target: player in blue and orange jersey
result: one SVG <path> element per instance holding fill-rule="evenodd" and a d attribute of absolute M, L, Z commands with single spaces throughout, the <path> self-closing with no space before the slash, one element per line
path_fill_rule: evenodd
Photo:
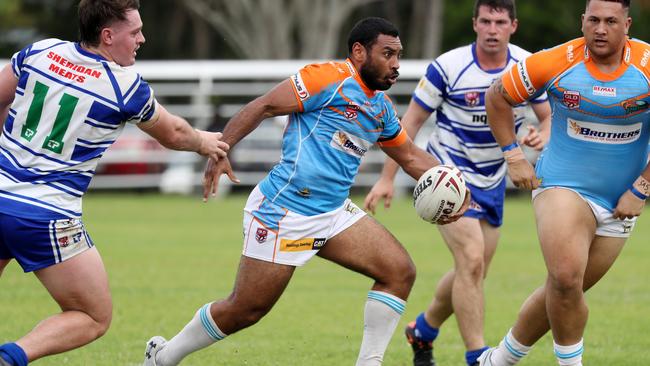
<path fill-rule="evenodd" d="M 218 155 L 225 157 L 226 144 L 218 140 L 221 134 L 194 130 L 185 120 L 171 114 L 158 104 L 150 87 L 137 73 L 124 67 L 134 64 L 137 49 L 144 43 L 138 0 L 82 0 L 79 5 L 79 20 L 81 39 L 78 43 L 52 39 L 37 42 L 16 53 L 9 64 L 0 71 L 0 116 L 6 116 L 0 140 L 0 273 L 13 258 L 27 272 L 34 272 L 63 311 L 43 320 L 31 332 L 14 342 L 0 345 L 0 365 L 22 366 L 42 357 L 67 351 L 91 342 L 106 332 L 112 318 L 112 305 L 107 276 L 100 256 L 82 222 L 82 198 L 94 174 L 99 159 L 120 134 L 126 123 L 133 123 L 169 148 L 193 151 L 218 159 Z"/>
<path fill-rule="evenodd" d="M 228 298 L 202 306 L 185 328 L 168 341 L 157 335 L 148 342 L 145 354 L 145 365 L 169 366 L 178 364 L 187 354 L 205 347 L 255 323 L 270 310 L 282 294 L 295 270 L 317 255 L 376 280 L 365 303 L 364 332 L 357 366 L 380 365 L 386 348 L 402 313 L 415 277 L 415 266 L 402 246 L 387 230 L 349 200 L 348 195 L 363 156 L 373 144 L 377 144 L 415 178 L 439 162 L 433 156 L 416 147 L 399 124 L 393 104 L 383 92 L 396 83 L 402 47 L 397 28 L 382 18 L 367 18 L 356 24 L 348 39 L 349 57 L 346 61 L 308 65 L 263 96 L 246 105 L 225 127 L 223 139 L 232 147 L 267 117 L 288 114 L 289 118 L 284 134 L 281 160 L 249 196 L 244 212 L 244 247 L 233 292 Z M 234 179 L 228 160 L 209 165 L 205 174 L 204 190 L 206 199 L 214 190 L 219 177 L 225 173 Z M 454 221 L 458 216 L 440 222 Z M 468 206 L 467 200 L 461 212 Z"/>
<path fill-rule="evenodd" d="M 525 302 L 515 324 L 497 348 L 487 350 L 480 358 L 481 365 L 505 366 L 517 363 L 537 340 L 551 328 L 553 334 L 555 354 L 560 365 L 582 365 L 583 335 L 588 316 L 588 311 L 583 293 L 603 277 L 618 256 L 631 232 L 650 192 L 650 170 L 646 160 L 650 131 L 650 97 L 649 78 L 650 44 L 626 37 L 632 21 L 628 14 L 630 1 L 592 0 L 587 3 L 582 19 L 583 37 L 535 54 L 514 67 L 489 89 L 487 105 L 491 128 L 504 153 L 511 178 L 517 186 L 533 190 L 533 201 L 539 238 L 548 273 L 545 285 L 536 290 Z M 553 112 L 550 142 L 541 154 L 535 171 L 525 159 L 515 140 L 510 107 L 544 92 L 548 93 Z"/>
<path fill-rule="evenodd" d="M 438 337 L 440 329 L 448 318 L 454 314 L 465 346 L 465 359 L 468 366 L 476 364 L 478 356 L 487 348 L 483 335 L 484 311 L 483 280 L 496 249 L 500 235 L 499 229 L 502 224 L 506 185 L 506 163 L 487 122 L 485 107 L 485 94 L 490 85 L 513 65 L 531 54 L 508 41 L 518 25 L 514 0 L 476 0 L 474 4 L 473 28 L 476 33 L 476 42 L 444 53 L 433 61 L 413 92 L 413 97 L 402 120 L 404 127 L 413 138 L 433 112 L 435 122 L 433 131 L 429 137 L 426 149 L 443 163 L 453 165 L 460 169 L 472 193 L 472 202 L 464 217 L 452 224 L 437 227 L 454 260 L 454 267 L 445 273 L 437 283 L 435 295 L 428 308 L 407 325 L 405 332 L 413 351 L 413 366 L 435 366 L 433 343 Z M 544 128 L 541 134 L 532 126 L 528 126 L 530 133 L 521 139 L 525 143 L 540 150 L 548 135 L 550 108 L 544 93 L 531 100 L 517 105 L 513 108 L 516 131 L 525 123 L 525 110 L 531 107 Z M 380 178 L 368 194 L 365 201 L 366 208 L 374 213 L 377 204 L 383 198 L 385 207 L 389 207 L 394 191 L 393 181 L 398 170 L 398 164 L 387 158 Z"/>

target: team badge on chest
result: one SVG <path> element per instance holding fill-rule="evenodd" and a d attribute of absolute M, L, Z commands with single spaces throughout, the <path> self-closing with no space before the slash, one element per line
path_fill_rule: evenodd
<path fill-rule="evenodd" d="M 579 107 L 580 105 L 581 97 L 579 92 L 575 91 L 568 91 L 568 90 L 563 92 L 563 101 L 562 101 L 565 106 L 570 109 L 575 109 Z"/>
<path fill-rule="evenodd" d="M 477 92 L 466 92 L 464 96 L 465 101 L 467 106 L 472 107 L 476 106 L 479 104 L 480 100 L 480 94 Z"/>

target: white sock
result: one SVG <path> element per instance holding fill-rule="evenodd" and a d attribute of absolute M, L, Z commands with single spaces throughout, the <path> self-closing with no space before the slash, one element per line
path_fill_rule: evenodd
<path fill-rule="evenodd" d="M 511 366 L 517 364 L 524 356 L 528 354 L 532 346 L 525 346 L 515 339 L 512 333 L 512 328 L 506 335 L 490 356 L 491 365 L 498 366 Z"/>
<path fill-rule="evenodd" d="M 226 336 L 217 326 L 210 314 L 210 302 L 199 309 L 191 320 L 179 333 L 166 343 L 166 345 L 156 354 L 156 361 L 158 365 L 165 366 L 175 366 L 187 355 L 200 349 L 207 347 L 216 342 L 226 337 Z"/>
<path fill-rule="evenodd" d="M 564 366 L 582 366 L 582 356 L 584 348 L 583 345 L 583 338 L 577 344 L 565 346 L 559 345 L 554 341 L 554 352 L 558 361 L 559 365 Z"/>
<path fill-rule="evenodd" d="M 381 365 L 384 353 L 393 334 L 405 307 L 405 301 L 395 296 L 385 292 L 375 291 L 370 291 L 365 305 L 364 316 L 364 329 L 362 342 L 356 366 L 372 366 Z"/>

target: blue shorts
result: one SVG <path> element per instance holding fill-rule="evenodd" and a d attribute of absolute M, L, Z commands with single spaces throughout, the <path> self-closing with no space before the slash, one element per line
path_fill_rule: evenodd
<path fill-rule="evenodd" d="M 503 179 L 497 187 L 487 190 L 476 187 L 466 182 L 466 184 L 471 191 L 471 200 L 470 207 L 463 216 L 475 218 L 481 220 L 485 220 L 494 227 L 501 227 L 503 220 L 503 212 L 506 184 L 506 179 Z"/>
<path fill-rule="evenodd" d="M 0 259 L 8 259 L 15 258 L 25 272 L 29 272 L 45 268 L 64 261 L 94 246 L 80 219 L 38 220 L 17 217 L 0 213 Z"/>

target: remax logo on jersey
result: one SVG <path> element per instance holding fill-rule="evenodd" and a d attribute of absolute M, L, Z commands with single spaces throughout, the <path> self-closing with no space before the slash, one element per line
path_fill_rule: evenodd
<path fill-rule="evenodd" d="M 594 85 L 592 90 L 593 94 L 593 95 L 600 96 L 612 97 L 616 97 L 617 95 L 616 89 L 617 88 L 613 87 L 595 86 Z"/>
<path fill-rule="evenodd" d="M 567 125 L 567 132 L 569 136 L 577 140 L 608 144 L 625 144 L 633 142 L 639 139 L 642 127 L 642 123 L 638 123 L 624 126 L 618 125 L 613 125 L 594 123 L 574 120 L 569 118 Z"/>
<path fill-rule="evenodd" d="M 571 91 L 567 90 L 563 92 L 563 98 L 562 102 L 567 108 L 571 109 L 575 109 L 579 107 L 581 99 L 580 94 L 578 91 Z"/>
<path fill-rule="evenodd" d="M 307 89 L 299 73 L 298 73 L 291 76 L 291 79 L 293 83 L 299 97 L 301 101 L 303 101 L 308 98 L 309 98 L 310 94 Z"/>
<path fill-rule="evenodd" d="M 365 140 L 356 136 L 350 135 L 345 132 L 341 131 L 336 131 L 333 136 L 330 145 L 336 149 L 358 158 L 362 158 L 368 150 L 372 144 Z"/>

